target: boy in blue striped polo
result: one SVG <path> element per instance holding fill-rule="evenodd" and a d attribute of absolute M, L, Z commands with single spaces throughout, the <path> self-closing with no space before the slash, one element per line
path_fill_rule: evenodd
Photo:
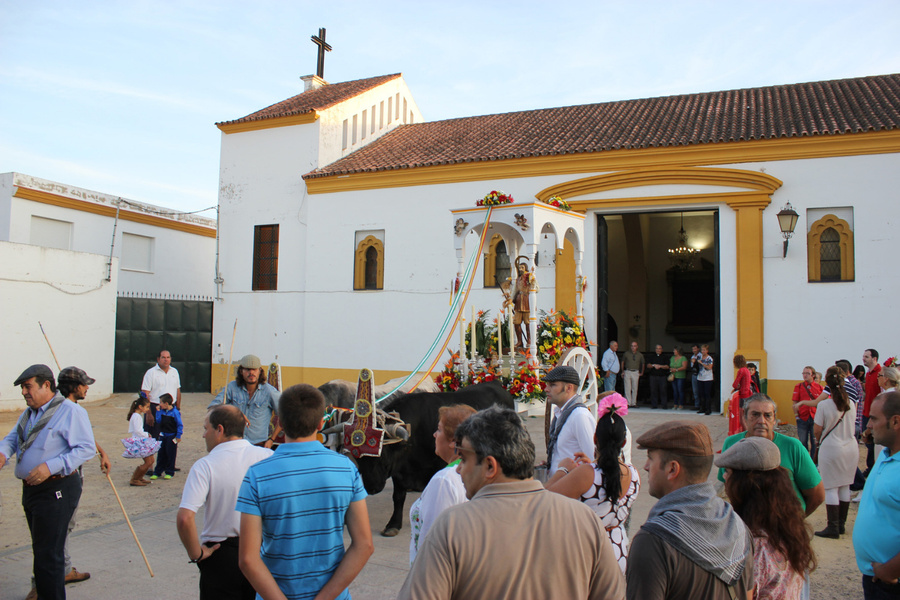
<path fill-rule="evenodd" d="M 236 508 L 241 513 L 239 563 L 242 570 L 261 598 L 277 595 L 279 590 L 290 599 L 314 598 L 321 590 L 329 598 L 350 599 L 348 587 L 374 551 L 362 480 L 355 465 L 346 457 L 329 450 L 316 439 L 316 434 L 323 427 L 325 402 L 320 390 L 302 383 L 285 390 L 278 401 L 278 416 L 286 436 L 286 443 L 279 446 L 274 455 L 251 466 L 242 483 Z M 346 523 L 351 541 L 345 552 L 343 541 L 343 528 Z"/>

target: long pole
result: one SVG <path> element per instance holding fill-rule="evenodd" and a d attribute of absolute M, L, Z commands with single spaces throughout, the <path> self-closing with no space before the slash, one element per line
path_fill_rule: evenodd
<path fill-rule="evenodd" d="M 58 371 L 62 369 L 56 356 L 52 346 L 47 335 L 44 330 L 42 325 L 39 320 L 39 326 L 45 339 L 46 343 L 47 343 L 56 364 Z"/>
<path fill-rule="evenodd" d="M 112 488 L 119 505 L 121 509 L 127 524 L 132 534 L 147 567 L 151 577 L 155 577 L 148 560 L 125 509 L 118 493 L 112 481 L 108 472 L 107 471 L 106 476 Z"/>
<path fill-rule="evenodd" d="M 227 388 L 229 381 L 232 362 L 233 356 L 233 351 L 235 340 L 236 335 L 237 319 L 235 319 L 232 338 L 229 355 L 228 365 L 226 369 L 225 376 L 225 382 L 224 387 L 225 391 L 224 402 L 226 404 L 228 403 Z"/>

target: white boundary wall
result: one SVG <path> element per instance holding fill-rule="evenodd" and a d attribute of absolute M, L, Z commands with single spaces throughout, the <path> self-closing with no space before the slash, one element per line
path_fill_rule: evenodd
<path fill-rule="evenodd" d="M 38 324 L 42 324 L 62 367 L 75 365 L 83 369 L 97 381 L 89 390 L 88 400 L 108 397 L 112 392 L 115 332 L 116 288 L 116 268 L 110 282 L 106 281 L 107 257 L 100 255 L 52 249 L 0 241 L 0 263 L 3 267 L 0 279 L 0 340 L 0 362 L 4 367 L 0 384 L 0 410 L 21 410 L 26 406 L 19 389 L 13 386 L 14 379 L 31 364 L 44 363 L 58 376 L 58 369 Z"/>

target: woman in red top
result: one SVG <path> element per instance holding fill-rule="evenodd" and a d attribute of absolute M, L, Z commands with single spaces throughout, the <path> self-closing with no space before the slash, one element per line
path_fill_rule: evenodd
<path fill-rule="evenodd" d="M 741 432 L 745 430 L 742 421 L 741 416 L 744 400 L 752 395 L 750 380 L 751 380 L 750 373 L 747 367 L 747 362 L 744 356 L 739 354 L 734 357 L 733 363 L 738 372 L 733 384 L 734 393 L 729 404 L 729 435 Z"/>

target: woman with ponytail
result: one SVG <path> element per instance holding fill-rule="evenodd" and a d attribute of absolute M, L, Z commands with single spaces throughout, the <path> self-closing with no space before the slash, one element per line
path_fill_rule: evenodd
<path fill-rule="evenodd" d="M 850 400 L 846 391 L 843 373 L 837 366 L 827 368 L 825 378 L 826 386 L 824 391 L 831 396 L 818 404 L 817 410 L 814 420 L 814 435 L 817 440 L 818 449 L 818 465 L 824 484 L 826 497 L 827 527 L 823 530 L 816 532 L 815 536 L 837 539 L 844 533 L 850 501 L 850 486 L 853 482 L 859 459 L 858 445 L 855 436 L 855 421 L 856 405 Z"/>
<path fill-rule="evenodd" d="M 626 443 L 627 430 L 623 417 L 628 413 L 627 400 L 618 393 L 611 392 L 600 398 L 598 405 L 598 419 L 594 437 L 596 460 L 592 462 L 582 454 L 576 455 L 577 462 L 568 458 L 561 460 L 559 469 L 545 484 L 546 489 L 583 502 L 593 510 L 601 520 L 608 533 L 620 568 L 625 572 L 629 544 L 625 526 L 633 503 L 640 489 L 640 478 L 636 469 L 624 460 L 623 449 Z"/>
<path fill-rule="evenodd" d="M 153 465 L 155 456 L 160 447 L 161 443 L 151 438 L 144 428 L 144 415 L 150 411 L 150 401 L 142 394 L 133 401 L 126 418 L 129 422 L 129 437 L 121 440 L 125 448 L 123 458 L 141 458 L 145 462 L 136 468 L 130 481 L 130 486 L 145 486 L 151 483 L 143 477 Z"/>

